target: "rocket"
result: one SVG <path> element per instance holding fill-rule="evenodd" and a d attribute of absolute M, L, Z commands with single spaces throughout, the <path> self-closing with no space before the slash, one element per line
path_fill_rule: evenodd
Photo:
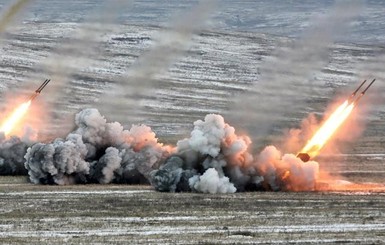
<path fill-rule="evenodd" d="M 373 79 L 370 83 L 360 94 L 354 101 L 354 103 L 357 103 L 362 97 L 366 92 L 372 85 L 376 80 L 377 79 Z M 365 83 L 362 83 L 362 85 L 357 89 L 358 90 L 354 92 L 357 92 L 358 91 L 360 87 L 363 87 L 361 86 Z M 367 80 L 363 81 L 365 82 Z M 355 94 L 354 95 L 355 97 Z"/>
<path fill-rule="evenodd" d="M 366 82 L 368 80 L 364 80 L 358 87 L 351 95 L 349 99 L 353 99 L 355 97 L 357 93 Z"/>
<path fill-rule="evenodd" d="M 377 79 L 373 79 L 367 87 L 357 96 L 357 94 L 367 81 L 368 80 L 364 80 L 357 88 L 349 97 L 347 101 L 348 101 L 348 105 L 357 104 L 362 97 L 364 96 L 367 91 L 372 85 L 376 80 Z M 307 162 L 311 159 L 310 155 L 306 152 L 301 152 L 297 154 L 297 157 L 303 161 L 303 162 Z M 311 151 L 312 150 L 308 151 L 311 152 Z"/>
<path fill-rule="evenodd" d="M 38 88 L 35 92 L 30 98 L 31 101 L 35 99 L 41 92 L 45 87 L 51 80 L 50 79 L 46 79 Z"/>

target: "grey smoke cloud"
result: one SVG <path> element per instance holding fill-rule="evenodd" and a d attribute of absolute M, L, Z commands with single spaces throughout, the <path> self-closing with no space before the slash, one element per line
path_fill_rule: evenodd
<path fill-rule="evenodd" d="M 148 183 L 147 178 L 153 170 L 159 168 L 159 166 L 169 155 L 174 150 L 157 142 L 155 135 L 150 128 L 144 125 L 135 125 L 129 130 L 124 130 L 122 126 L 116 122 L 109 122 L 95 109 L 86 109 L 76 114 L 75 119 L 76 129 L 68 135 L 65 139 L 59 138 L 50 143 L 37 143 L 28 148 L 25 158 L 25 167 L 28 171 L 29 177 L 32 183 L 39 184 L 56 184 L 60 185 L 82 183 L 100 183 L 105 184 L 113 182 L 116 183 Z"/>
<path fill-rule="evenodd" d="M 0 175 L 25 175 L 28 173 L 24 167 L 24 156 L 27 152 L 27 148 L 33 143 L 25 141 L 17 137 L 12 137 L 6 140 L 3 134 L 0 140 Z"/>
<path fill-rule="evenodd" d="M 225 122 L 222 116 L 211 114 L 206 116 L 204 120 L 195 121 L 191 137 L 179 141 L 176 148 L 158 143 L 156 136 L 149 127 L 142 125 L 135 125 L 129 130 L 124 130 L 121 124 L 108 122 L 96 109 L 86 109 L 76 114 L 75 121 L 77 128 L 64 139 L 58 138 L 50 143 L 37 143 L 28 148 L 25 158 L 25 167 L 32 183 L 39 184 L 56 184 L 60 185 L 71 184 L 98 183 L 102 184 L 115 183 L 141 184 L 151 183 L 157 191 L 172 192 L 179 192 L 183 191 L 209 193 L 232 193 L 239 191 L 272 190 L 287 190 L 291 191 L 314 190 L 318 174 L 318 163 L 314 162 L 303 163 L 300 159 L 291 154 L 282 155 L 278 149 L 273 146 L 268 146 L 260 154 L 253 156 L 250 151 L 251 142 L 247 136 L 236 135 L 235 129 Z"/>
<path fill-rule="evenodd" d="M 150 181 L 156 190 L 170 192 L 192 191 L 206 193 L 232 193 L 239 191 L 272 190 L 276 191 L 281 190 L 299 191 L 306 190 L 314 190 L 318 174 L 319 164 L 315 162 L 303 162 L 293 154 L 282 155 L 275 146 L 267 146 L 260 154 L 253 156 L 250 152 L 251 140 L 246 136 L 240 136 L 235 133 L 235 129 L 225 122 L 222 116 L 210 114 L 206 116 L 204 121 L 200 120 L 196 121 L 190 138 L 178 141 L 177 146 L 177 151 L 161 165 L 159 169 L 151 172 Z"/>

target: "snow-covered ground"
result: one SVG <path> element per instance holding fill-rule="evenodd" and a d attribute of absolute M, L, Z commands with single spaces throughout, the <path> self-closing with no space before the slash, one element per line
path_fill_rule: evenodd
<path fill-rule="evenodd" d="M 385 195 L 381 192 L 345 192 L 305 193 L 265 192 L 219 195 L 184 193 L 163 193 L 152 191 L 149 187 L 137 186 L 116 186 L 112 185 L 96 186 L 35 186 L 18 181 L 19 185 L 4 187 L 0 197 L 1 204 L 0 239 L 1 243 L 15 243 L 26 242 L 35 244 L 70 243 L 107 243 L 186 244 L 209 243 L 218 242 L 225 243 L 283 243 L 292 242 L 335 243 L 339 242 L 356 243 L 383 243 L 385 238 L 381 235 L 385 230 L 384 219 Z"/>

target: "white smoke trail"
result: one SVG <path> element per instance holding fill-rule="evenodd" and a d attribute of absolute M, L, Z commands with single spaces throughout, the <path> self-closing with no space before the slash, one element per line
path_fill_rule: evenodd
<path fill-rule="evenodd" d="M 74 112 L 67 109 L 68 103 L 62 102 L 68 100 L 68 98 L 73 98 L 77 96 L 77 91 L 72 89 L 71 80 L 71 76 L 77 73 L 82 73 L 84 69 L 90 66 L 98 57 L 102 57 L 104 51 L 100 48 L 105 34 L 111 32 L 115 27 L 117 20 L 119 11 L 122 11 L 127 6 L 131 4 L 131 1 L 115 0 L 112 2 L 104 2 L 94 10 L 94 12 L 87 17 L 85 22 L 79 25 L 63 42 L 59 43 L 53 53 L 39 64 L 35 69 L 38 71 L 38 75 L 30 74 L 31 76 L 24 86 L 29 88 L 39 86 L 42 81 L 48 78 L 52 80 L 45 90 L 50 95 L 46 99 L 46 104 L 51 106 L 45 109 L 45 114 L 50 115 L 51 119 L 42 121 L 41 134 L 46 134 L 54 132 L 58 135 L 62 135 L 70 130 L 73 125 L 69 121 Z"/>
<path fill-rule="evenodd" d="M 115 120 L 128 124 L 139 121 L 139 115 L 144 113 L 144 109 L 139 102 L 146 96 L 150 96 L 157 85 L 155 82 L 156 76 L 168 69 L 172 63 L 176 60 L 189 48 L 193 36 L 201 30 L 214 10 L 216 5 L 217 0 L 201 0 L 192 10 L 179 16 L 171 21 L 169 28 L 161 30 L 158 35 L 154 37 L 154 44 L 149 50 L 139 57 L 139 58 L 119 80 L 117 86 L 112 89 L 111 93 L 106 94 L 106 97 L 101 99 L 98 106 L 104 114 L 119 116 Z"/>
<path fill-rule="evenodd" d="M 11 27 L 14 22 L 16 22 L 16 19 L 20 17 L 23 12 L 23 11 L 28 5 L 31 1 L 29 0 L 16 0 L 14 1 L 13 1 L 8 5 L 3 8 L 0 13 L 0 44 L 3 44 L 3 42 L 6 36 L 5 34 L 8 28 Z M 4 101 L 4 98 L 0 99 Z"/>
<path fill-rule="evenodd" d="M 15 21 L 16 17 L 22 13 L 22 10 L 26 8 L 31 1 L 29 0 L 15 0 L 8 6 L 0 13 L 0 33 L 3 33 L 10 24 Z"/>

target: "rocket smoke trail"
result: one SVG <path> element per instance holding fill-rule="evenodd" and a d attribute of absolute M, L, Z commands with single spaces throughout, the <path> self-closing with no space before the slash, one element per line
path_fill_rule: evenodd
<path fill-rule="evenodd" d="M 1 13 L 0 14 L 0 33 L 4 32 L 5 30 L 9 25 L 23 9 L 27 6 L 30 1 L 31 0 L 19 0 L 12 2 L 12 3 L 6 10 Z"/>
<path fill-rule="evenodd" d="M 321 70 L 328 60 L 327 52 L 330 46 L 333 42 L 333 37 L 342 32 L 344 27 L 360 12 L 360 5 L 353 2 L 338 2 L 329 13 L 315 21 L 313 28 L 308 31 L 301 39 L 286 47 L 277 50 L 272 56 L 268 58 L 260 69 L 261 75 L 253 87 L 240 97 L 236 98 L 234 104 L 230 110 L 226 115 L 229 121 L 241 128 L 247 129 L 254 141 L 258 143 L 257 139 L 263 138 L 275 127 L 286 118 L 287 108 L 292 112 L 299 112 L 304 111 L 305 107 L 304 98 L 308 98 L 311 95 L 317 96 L 316 91 L 312 91 L 313 85 L 310 84 L 314 72 Z"/>
<path fill-rule="evenodd" d="M 140 56 L 133 66 L 129 68 L 128 72 L 118 81 L 118 85 L 112 89 L 112 93 L 107 94 L 99 102 L 98 108 L 106 115 L 122 115 L 123 117 L 113 119 L 119 121 L 124 124 L 138 122 L 138 115 L 144 112 L 144 108 L 139 105 L 138 98 L 141 99 L 152 94 L 152 90 L 156 85 L 155 80 L 155 76 L 160 74 L 169 68 L 169 66 L 187 50 L 190 44 L 194 34 L 199 32 L 215 9 L 217 0 L 202 0 L 191 10 L 175 18 L 167 29 L 162 29 L 159 34 L 155 37 L 155 43 L 147 52 Z M 111 113 L 116 110 L 119 113 Z M 122 114 L 123 110 L 126 113 Z"/>
<path fill-rule="evenodd" d="M 117 1 L 101 3 L 103 4 L 97 7 L 91 15 L 70 34 L 69 41 L 64 41 L 55 49 L 53 54 L 43 61 L 41 63 L 37 69 L 42 71 L 39 76 L 30 79 L 36 81 L 40 81 L 48 77 L 53 81 L 50 86 L 50 95 L 49 97 L 50 103 L 54 107 L 46 113 L 52 116 L 51 120 L 45 123 L 45 131 L 50 132 L 68 132 L 72 126 L 67 119 L 68 115 L 62 111 L 67 111 L 60 102 L 65 99 L 72 98 L 77 95 L 77 91 L 71 89 L 70 79 L 73 74 L 80 72 L 87 67 L 92 64 L 93 60 L 103 55 L 103 50 L 100 50 L 100 44 L 104 34 L 110 32 L 118 18 L 118 13 L 131 3 L 131 1 L 115 0 Z M 59 114 L 55 111 L 63 112 Z"/>
<path fill-rule="evenodd" d="M 51 136 L 53 131 L 56 135 L 63 135 L 63 132 L 69 132 L 72 125 L 69 120 L 70 116 L 66 112 L 72 112 L 65 108 L 61 108 L 66 104 L 61 101 L 75 98 L 78 91 L 71 89 L 69 78 L 73 74 L 80 71 L 90 65 L 96 54 L 100 55 L 99 45 L 103 34 L 110 31 L 112 25 L 117 19 L 117 12 L 122 10 L 131 1 L 114 1 L 115 4 L 102 5 L 94 15 L 85 23 L 75 30 L 70 37 L 71 42 L 65 42 L 59 45 L 55 53 L 42 62 L 36 69 L 43 72 L 37 77 L 32 77 L 31 81 L 39 81 L 48 77 L 53 81 L 49 89 L 50 95 L 48 99 L 52 108 L 47 108 L 45 115 L 51 117 L 51 120 L 44 120 L 42 129 L 39 132 L 40 136 Z M 124 109 L 119 103 L 118 109 L 121 116 L 123 113 L 131 115 L 128 110 L 135 110 L 134 106 L 130 107 L 135 99 L 133 95 L 143 95 L 151 85 L 150 80 L 158 73 L 169 66 L 169 65 L 181 52 L 187 48 L 189 41 L 194 33 L 202 26 L 212 9 L 213 1 L 203 1 L 188 14 L 177 20 L 173 26 L 159 37 L 159 43 L 149 52 L 145 54 L 129 73 L 132 74 L 133 78 L 128 90 L 125 81 L 121 88 L 116 89 L 116 91 L 122 91 L 122 96 L 113 95 L 113 100 L 108 99 L 101 101 L 101 109 L 105 108 L 109 101 L 114 101 L 119 102 L 119 98 L 124 100 L 124 96 L 129 96 L 124 102 Z M 110 107 L 106 111 L 111 112 Z M 34 86 L 28 83 L 30 87 Z"/>
<path fill-rule="evenodd" d="M 43 71 L 41 76 L 44 77 L 48 74 L 55 79 L 55 83 L 50 84 L 56 86 L 56 89 L 50 91 L 50 98 L 54 101 L 58 100 L 59 95 L 63 95 L 63 88 L 67 83 L 69 78 L 73 73 L 82 69 L 90 63 L 96 52 L 97 45 L 101 35 L 111 30 L 111 25 L 117 17 L 115 13 L 131 1 L 122 1 L 118 0 L 105 6 L 103 5 L 97 13 L 89 18 L 89 23 L 82 24 L 80 28 L 76 29 L 71 38 L 71 42 L 63 43 L 56 49 L 56 53 L 52 55 L 36 69 Z M 36 140 L 37 136 L 35 131 L 28 127 L 23 130 L 23 134 L 22 138 L 12 137 L 6 140 L 3 138 L 0 139 L 0 174 L 26 174 L 27 172 L 24 166 L 25 159 L 19 156 L 24 156 L 28 147 L 32 145 L 32 139 Z M 17 1 L 9 8 L 1 14 L 0 19 L 1 33 L 9 24 L 16 15 L 21 10 L 26 6 L 29 1 Z M 42 128 L 48 129 L 53 125 L 68 132 L 67 127 L 72 127 L 72 124 L 65 125 L 47 120 L 42 123 L 46 125 Z M 30 82 L 41 80 L 32 78 Z M 51 113 L 46 109 L 44 115 Z M 32 86 L 28 81 L 25 86 Z M 58 117 L 60 123 L 62 118 Z"/>

